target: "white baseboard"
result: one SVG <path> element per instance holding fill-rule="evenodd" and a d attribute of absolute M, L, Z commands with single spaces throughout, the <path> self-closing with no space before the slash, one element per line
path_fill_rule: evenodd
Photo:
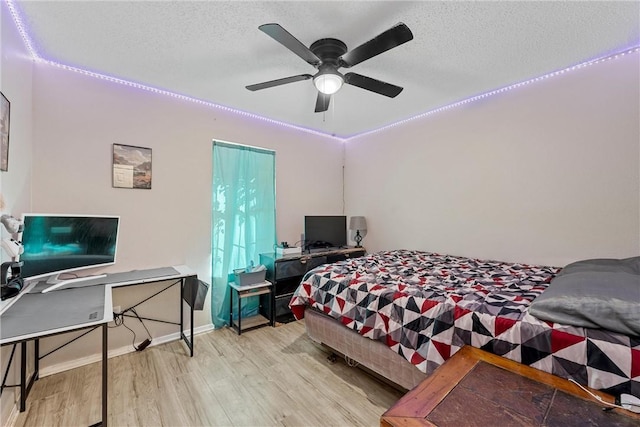
<path fill-rule="evenodd" d="M 101 353 L 93 355 L 41 368 L 39 374 L 40 378 L 97 362 L 102 360 Z M 179 331 L 171 334 L 160 337 L 153 337 L 150 347 L 162 344 L 180 339 Z M 108 350 L 108 359 L 137 351 L 130 345 L 122 347 Z M 195 340 L 195 335 L 201 334 L 215 329 L 212 323 L 194 328 L 194 342 Z M 184 335 L 186 335 L 191 331 L 187 330 Z"/>

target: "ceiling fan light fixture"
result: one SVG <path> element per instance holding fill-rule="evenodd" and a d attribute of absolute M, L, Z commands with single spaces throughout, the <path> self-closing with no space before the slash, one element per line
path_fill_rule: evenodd
<path fill-rule="evenodd" d="M 313 79 L 314 84 L 318 91 L 324 94 L 329 95 L 335 94 L 342 86 L 344 82 L 344 78 L 341 74 L 334 70 L 328 70 L 317 74 Z"/>

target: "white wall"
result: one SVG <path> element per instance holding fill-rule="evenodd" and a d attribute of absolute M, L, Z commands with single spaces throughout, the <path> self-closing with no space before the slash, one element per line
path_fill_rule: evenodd
<path fill-rule="evenodd" d="M 20 36 L 17 32 L 5 3 L 0 4 L 0 89 L 11 103 L 10 119 L 9 160 L 8 171 L 0 173 L 0 194 L 6 203 L 1 213 L 17 215 L 21 212 L 30 208 L 31 189 L 32 120 L 32 62 L 28 57 Z M 0 402 L 0 425 L 6 425 L 18 395 L 14 389 L 5 389 Z M 18 381 L 19 363 L 19 349 L 14 357 L 14 365 L 6 384 L 14 384 Z M 11 350 L 10 345 L 0 349 L 0 368 L 3 375 L 6 368 Z M 0 227 L 0 239 L 10 237 L 4 227 Z M 1 263 L 10 260 L 4 251 L 0 251 Z"/>
<path fill-rule="evenodd" d="M 364 242 L 369 251 L 406 247 L 482 257 L 560 265 L 584 257 L 638 255 L 640 244 L 640 150 L 638 53 L 514 91 L 346 143 L 345 201 L 348 215 L 366 215 L 370 230 Z M 210 271 L 211 140 L 217 139 L 277 150 L 277 240 L 298 241 L 304 214 L 342 214 L 342 142 L 289 129 L 40 64 L 32 65 L 2 4 L 2 90 L 12 101 L 11 147 L 9 172 L 1 173 L 0 187 L 11 212 L 35 211 L 121 215 L 122 223 L 118 263 L 110 271 L 187 263 L 207 281 Z M 113 142 L 153 148 L 153 190 L 112 189 L 111 184 L 111 151 Z M 42 362 L 43 368 L 98 353 L 99 339 L 90 336 Z M 175 296 L 169 296 L 140 312 L 177 318 Z M 111 330 L 110 348 L 129 345 L 132 337 L 125 331 Z M 117 290 L 114 303 L 122 305 L 139 299 L 140 290 Z M 172 326 L 149 324 L 154 336 L 175 332 Z M 209 308 L 196 316 L 197 327 L 210 323 Z M 42 342 L 43 352 L 55 345 L 59 338 Z M 1 423 L 6 420 L 6 399 L 3 395 Z"/>
<path fill-rule="evenodd" d="M 2 212 L 8 214 L 17 214 L 30 207 L 31 186 L 32 126 L 32 62 L 29 58 L 21 38 L 16 29 L 10 16 L 4 1 L 0 8 L 2 23 L 1 32 L 1 91 L 11 103 L 10 118 L 9 159 L 8 171 L 0 173 L 0 190 L 5 202 L 5 207 Z M 6 255 L 3 251 L 1 259 L 6 260 Z M 2 226 L 2 234 L 6 232 Z M 5 233 L 1 235 L 7 237 Z"/>
<path fill-rule="evenodd" d="M 298 241 L 302 228 L 304 215 L 312 212 L 339 214 L 343 212 L 342 191 L 342 170 L 343 142 L 282 127 L 223 111 L 86 76 L 38 62 L 34 69 L 34 101 L 33 212 L 111 214 L 122 216 L 116 265 L 104 271 L 121 271 L 170 265 L 186 264 L 197 271 L 202 280 L 210 283 L 212 140 L 216 139 L 276 150 L 277 231 L 279 240 Z M 152 190 L 112 188 L 112 143 L 142 146 L 152 149 Z M 43 367 L 67 361 L 71 358 L 94 355 L 100 350 L 97 333 L 93 338 L 43 360 Z M 160 299 L 158 303 L 141 306 L 138 314 L 170 320 L 178 319 L 177 296 Z M 123 327 L 110 331 L 110 349 L 130 345 L 132 336 Z M 114 296 L 117 306 L 139 301 L 141 290 L 117 290 Z M 177 327 L 149 322 L 153 337 L 177 332 Z M 205 311 L 196 313 L 196 326 L 209 325 L 211 320 L 207 301 Z M 131 321 L 138 334 L 138 342 L 145 337 L 144 330 Z M 44 351 L 59 341 L 52 339 L 43 343 Z"/>
<path fill-rule="evenodd" d="M 366 215 L 369 232 L 363 243 L 369 251 L 406 248 L 478 257 L 557 265 L 588 257 L 626 257 L 640 254 L 640 79 L 639 53 L 589 67 L 396 127 L 346 142 L 346 210 L 349 215 Z"/>

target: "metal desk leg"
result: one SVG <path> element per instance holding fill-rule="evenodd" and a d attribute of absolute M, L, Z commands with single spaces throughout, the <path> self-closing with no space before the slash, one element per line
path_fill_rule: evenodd
<path fill-rule="evenodd" d="M 26 401 L 33 385 L 39 376 L 39 339 L 35 339 L 34 350 L 34 373 L 27 380 L 27 341 L 22 341 L 21 344 L 20 377 L 20 412 L 24 412 L 26 409 Z"/>
<path fill-rule="evenodd" d="M 102 326 L 102 421 L 101 423 L 102 427 L 107 427 L 108 410 L 107 409 L 107 395 L 108 373 L 108 359 L 107 355 L 108 339 L 108 324 L 104 323 Z"/>
<path fill-rule="evenodd" d="M 184 293 L 185 279 L 181 279 L 180 284 L 180 302 L 179 300 L 180 308 L 180 336 L 182 340 L 182 337 L 184 332 L 183 315 L 184 308 L 183 307 L 184 297 Z"/>
<path fill-rule="evenodd" d="M 191 321 L 190 328 L 190 340 L 191 344 L 190 349 L 190 356 L 193 357 L 194 353 L 194 340 L 193 336 L 194 330 L 194 308 L 190 306 L 190 323 Z"/>
<path fill-rule="evenodd" d="M 194 308 L 189 303 L 190 311 L 190 337 L 188 342 L 188 346 L 190 350 L 190 357 L 193 357 L 194 353 L 194 341 L 193 337 L 194 323 Z M 184 287 L 186 283 L 186 278 L 182 278 L 181 289 L 180 308 L 181 328 L 181 332 L 183 335 L 183 327 L 184 293 Z M 197 292 L 197 290 L 192 290 L 192 292 Z M 185 336 L 185 341 L 187 341 L 186 338 Z"/>
<path fill-rule="evenodd" d="M 24 412 L 26 408 L 27 388 L 26 380 L 27 358 L 26 351 L 27 353 L 27 345 L 26 341 L 21 341 L 21 357 L 20 380 L 20 412 Z"/>
<path fill-rule="evenodd" d="M 101 421 L 90 426 L 91 427 L 107 427 L 108 411 L 107 398 L 108 371 L 107 366 L 108 360 L 107 356 L 108 340 L 108 324 L 104 323 L 102 326 L 102 364 L 101 368 L 102 374 L 102 381 L 101 390 L 102 388 L 101 405 L 102 409 L 101 414 Z"/>
<path fill-rule="evenodd" d="M 39 379 L 39 359 L 40 361 L 39 353 L 39 339 L 35 339 L 34 342 L 34 380 L 35 380 Z"/>
<path fill-rule="evenodd" d="M 194 331 L 194 309 L 189 303 L 190 309 L 190 334 L 189 338 L 185 335 L 184 330 L 184 305 L 185 301 L 184 296 L 184 287 L 186 284 L 186 278 L 182 278 L 180 286 L 180 333 L 180 339 L 184 340 L 189 348 L 191 358 L 194 354 L 194 341 L 193 337 Z"/>
<path fill-rule="evenodd" d="M 32 387 L 34 383 L 39 377 L 39 339 L 34 339 L 34 371 L 27 381 L 26 388 L 25 402 L 29 395 Z M 26 356 L 25 359 L 26 362 Z"/>

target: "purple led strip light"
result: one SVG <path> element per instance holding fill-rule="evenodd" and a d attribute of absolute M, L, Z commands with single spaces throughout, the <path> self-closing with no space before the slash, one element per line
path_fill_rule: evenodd
<path fill-rule="evenodd" d="M 40 60 L 40 57 L 34 48 L 30 37 L 26 31 L 22 20 L 12 0 L 6 0 L 7 5 L 10 13 L 19 32 L 24 42 L 27 49 L 31 55 L 34 60 Z"/>
<path fill-rule="evenodd" d="M 5 0 L 18 30 L 21 35 L 28 50 L 34 60 L 60 68 L 107 81 L 191 102 L 205 106 L 222 110 L 285 127 L 346 142 L 353 139 L 379 132 L 422 118 L 511 90 L 586 67 L 611 60 L 617 59 L 629 54 L 640 52 L 640 46 L 635 46 L 622 51 L 591 60 L 557 71 L 487 92 L 422 113 L 384 126 L 347 137 L 342 137 L 276 120 L 269 118 L 185 95 L 114 77 L 66 65 L 42 58 L 35 49 L 23 22 L 14 4 L 14 0 Z"/>
<path fill-rule="evenodd" d="M 214 108 L 266 122 L 280 126 L 321 136 L 336 139 L 343 141 L 343 138 L 331 135 L 327 133 L 291 124 L 229 107 L 189 96 L 154 87 L 83 69 L 59 63 L 55 61 L 44 59 L 36 50 L 23 21 L 14 3 L 14 0 L 5 0 L 17 28 L 24 41 L 26 47 L 32 57 L 35 61 L 39 62 L 88 76 L 131 87 L 191 102 L 212 108 Z"/>
<path fill-rule="evenodd" d="M 586 67 L 611 60 L 617 59 L 629 54 L 640 52 L 640 46 L 635 46 L 622 51 L 584 62 L 561 70 L 556 71 L 534 78 L 517 83 L 487 92 L 450 104 L 392 123 L 372 130 L 353 135 L 343 139 L 346 141 L 386 130 L 414 120 L 422 118 L 476 101 L 508 91 L 533 83 L 557 76 Z"/>
<path fill-rule="evenodd" d="M 185 95 L 158 88 L 102 74 L 44 59 L 38 59 L 39 62 L 44 63 L 66 70 L 92 77 L 150 92 L 159 94 L 213 108 L 244 116 L 285 127 L 325 137 L 329 137 L 343 141 L 343 138 L 336 137 L 326 133 L 280 121 L 222 105 Z"/>

